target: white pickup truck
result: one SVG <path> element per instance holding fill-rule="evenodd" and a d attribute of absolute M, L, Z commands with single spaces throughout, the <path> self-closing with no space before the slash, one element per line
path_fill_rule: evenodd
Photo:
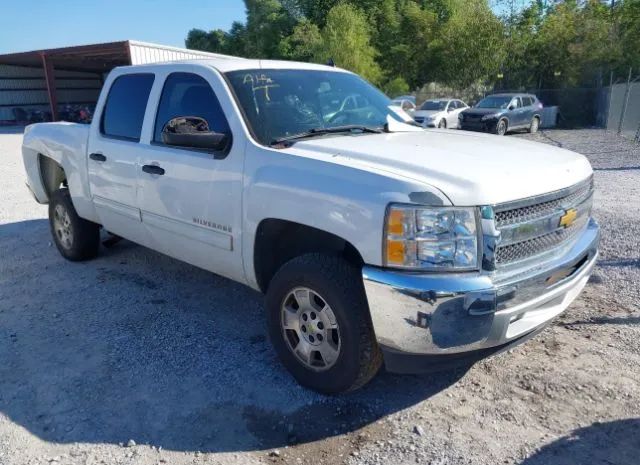
<path fill-rule="evenodd" d="M 356 389 L 370 380 L 384 363 L 388 370 L 403 373 L 434 370 L 474 361 L 510 347 L 536 334 L 571 303 L 587 282 L 598 254 L 599 228 L 590 215 L 593 190 L 592 168 L 583 155 L 537 143 L 468 132 L 418 128 L 377 89 L 350 72 L 322 65 L 234 58 L 215 59 L 117 68 L 107 77 L 91 126 L 66 123 L 34 124 L 24 131 L 23 154 L 29 188 L 38 202 L 48 203 L 52 235 L 61 254 L 69 260 L 89 260 L 99 253 L 101 234 L 126 239 L 245 284 L 266 294 L 266 317 L 270 338 L 283 364 L 301 384 L 328 394 Z M 344 106 L 349 97 L 359 104 Z"/>

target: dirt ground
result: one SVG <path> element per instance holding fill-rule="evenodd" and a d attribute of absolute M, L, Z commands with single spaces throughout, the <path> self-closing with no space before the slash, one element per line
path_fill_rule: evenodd
<path fill-rule="evenodd" d="M 83 264 L 64 261 L 50 241 L 46 207 L 35 203 L 25 187 L 19 148 L 22 134 L 5 130 L 0 140 L 0 464 L 362 464 L 516 464 L 520 465 L 573 464 L 638 465 L 640 456 L 640 147 L 599 130 L 551 131 L 525 137 L 579 151 L 589 157 L 594 166 L 597 191 L 594 214 L 603 227 L 601 258 L 591 282 L 579 299 L 542 334 L 512 351 L 478 363 L 469 370 L 426 376 L 397 376 L 382 372 L 366 388 L 346 396 L 330 398 L 299 388 L 279 364 L 265 337 L 262 296 L 244 287 L 125 241 L 102 252 L 98 259 Z"/>

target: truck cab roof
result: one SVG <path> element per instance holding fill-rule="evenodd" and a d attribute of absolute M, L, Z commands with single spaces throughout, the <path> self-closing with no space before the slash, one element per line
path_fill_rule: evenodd
<path fill-rule="evenodd" d="M 137 71 L 143 68 L 150 70 L 173 66 L 177 64 L 182 64 L 213 68 L 223 73 L 233 71 L 238 71 L 254 69 L 289 69 L 312 70 L 327 71 L 350 72 L 343 69 L 326 65 L 283 60 L 248 59 L 239 57 L 229 56 L 219 56 L 221 57 L 197 59 L 180 60 L 142 65 L 134 65 L 119 67 L 114 69 L 121 70 L 127 70 L 129 69 Z"/>

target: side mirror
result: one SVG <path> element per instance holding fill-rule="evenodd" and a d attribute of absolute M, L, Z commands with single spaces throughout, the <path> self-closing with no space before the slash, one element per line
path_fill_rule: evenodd
<path fill-rule="evenodd" d="M 513 111 L 515 108 L 516 107 L 512 104 L 508 106 L 508 110 Z"/>
<path fill-rule="evenodd" d="M 208 123 L 204 118 L 191 116 L 173 118 L 166 123 L 162 130 L 162 141 L 167 145 L 182 147 L 202 149 L 210 149 L 216 151 L 222 151 L 226 149 L 230 140 L 230 135 L 222 133 L 218 133 L 210 131 Z"/>

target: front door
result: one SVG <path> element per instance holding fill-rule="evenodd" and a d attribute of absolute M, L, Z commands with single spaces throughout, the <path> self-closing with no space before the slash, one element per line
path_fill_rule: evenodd
<path fill-rule="evenodd" d="M 223 153 L 164 145 L 162 138 L 162 128 L 172 118 L 183 116 L 194 116 L 204 118 L 212 131 L 231 134 L 227 118 L 215 94 L 223 92 L 222 83 L 213 76 L 204 76 L 191 72 L 175 72 L 167 75 L 158 98 L 158 108 L 150 140 L 141 157 L 141 168 L 138 174 L 139 183 L 138 204 L 141 210 L 142 221 L 149 233 L 153 248 L 197 266 L 234 279 L 243 280 L 240 238 L 243 149 L 241 144 L 232 142 L 230 148 Z M 216 93 L 212 84 L 218 88 Z"/>
<path fill-rule="evenodd" d="M 95 117 L 96 121 L 92 125 L 87 149 L 88 157 L 87 163 L 91 196 L 101 223 L 107 231 L 145 245 L 146 232 L 141 222 L 140 210 L 137 205 L 137 192 L 138 158 L 142 149 L 140 142 L 142 127 L 151 89 L 154 81 L 154 74 L 150 73 L 116 75 L 109 83 L 109 91 L 104 101 L 99 102 L 98 108 L 102 109 Z"/>

